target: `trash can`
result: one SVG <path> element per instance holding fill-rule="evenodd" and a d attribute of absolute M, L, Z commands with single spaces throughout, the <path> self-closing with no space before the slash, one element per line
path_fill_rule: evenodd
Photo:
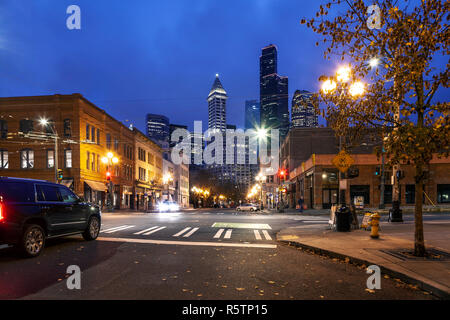
<path fill-rule="evenodd" d="M 347 206 L 343 205 L 336 212 L 336 231 L 341 232 L 349 232 L 351 228 L 352 217 L 350 209 Z"/>
<path fill-rule="evenodd" d="M 402 209 L 400 209 L 400 205 L 399 201 L 393 201 L 392 206 L 392 207 L 389 211 L 389 221 L 392 222 L 403 222 L 402 213 Z"/>

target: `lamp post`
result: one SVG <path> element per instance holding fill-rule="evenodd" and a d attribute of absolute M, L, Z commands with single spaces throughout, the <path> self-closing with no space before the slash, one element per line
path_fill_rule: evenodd
<path fill-rule="evenodd" d="M 170 182 L 171 182 L 173 181 L 173 177 L 172 177 L 171 173 L 166 173 L 165 175 L 164 173 L 163 180 L 163 184 L 166 185 L 167 185 L 167 200 L 169 200 L 170 190 L 169 186 Z"/>
<path fill-rule="evenodd" d="M 341 66 L 336 72 L 335 77 L 331 77 L 323 82 L 321 89 L 325 95 L 330 94 L 336 91 L 338 92 L 341 98 L 348 94 L 353 98 L 357 99 L 364 95 L 365 91 L 365 84 L 361 81 L 357 80 L 348 85 L 348 83 L 352 77 L 352 70 L 350 66 Z M 339 186 L 338 193 L 338 198 L 341 205 L 345 205 L 345 190 L 341 190 L 341 175 L 339 172 L 338 179 Z M 340 134 L 339 139 L 339 153 L 342 149 L 342 137 Z"/>
<path fill-rule="evenodd" d="M 55 182 L 58 183 L 58 135 L 56 129 L 56 127 L 50 123 L 47 119 L 43 118 L 42 117 L 39 121 L 40 124 L 44 127 L 49 127 L 51 128 L 54 139 L 54 160 Z"/>
<path fill-rule="evenodd" d="M 106 157 L 102 157 L 102 161 L 107 167 L 106 177 L 108 185 L 109 200 L 107 205 L 108 211 L 112 211 L 114 210 L 113 201 L 114 200 L 113 195 L 113 188 L 114 186 L 111 178 L 112 174 L 111 172 L 112 166 L 113 164 L 117 164 L 119 162 L 118 158 L 114 156 L 113 152 L 108 152 Z"/>
<path fill-rule="evenodd" d="M 260 208 L 262 211 L 264 207 L 263 202 L 263 184 L 264 184 L 266 180 L 266 176 L 261 173 L 263 172 L 260 172 L 255 178 L 255 180 L 261 184 L 260 193 Z"/>

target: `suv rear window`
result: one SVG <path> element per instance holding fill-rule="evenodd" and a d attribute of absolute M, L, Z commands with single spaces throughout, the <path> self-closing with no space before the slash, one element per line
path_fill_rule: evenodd
<path fill-rule="evenodd" d="M 4 202 L 29 202 L 33 201 L 34 197 L 34 193 L 30 183 L 22 182 L 18 182 L 0 181 L 0 195 Z"/>

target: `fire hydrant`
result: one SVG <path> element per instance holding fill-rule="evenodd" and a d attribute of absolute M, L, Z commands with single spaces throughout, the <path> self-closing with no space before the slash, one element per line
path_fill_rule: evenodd
<path fill-rule="evenodd" d="M 379 238 L 379 225 L 380 215 L 377 213 L 375 213 L 371 215 L 371 219 L 370 223 L 371 227 L 371 235 L 370 233 L 371 238 Z"/>

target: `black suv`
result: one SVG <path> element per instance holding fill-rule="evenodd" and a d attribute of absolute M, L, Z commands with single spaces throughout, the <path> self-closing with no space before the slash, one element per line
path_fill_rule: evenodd
<path fill-rule="evenodd" d="M 52 238 L 81 233 L 85 240 L 93 240 L 97 238 L 100 230 L 101 222 L 101 212 L 99 206 L 84 202 L 68 188 L 62 185 L 40 180 L 0 177 L 0 244 L 9 244 L 17 246 L 27 257 L 34 257 L 40 254 L 47 238 Z"/>

